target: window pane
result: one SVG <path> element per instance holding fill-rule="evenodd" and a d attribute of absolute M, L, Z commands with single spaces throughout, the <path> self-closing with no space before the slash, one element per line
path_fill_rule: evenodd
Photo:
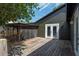
<path fill-rule="evenodd" d="M 57 27 L 55 26 L 53 26 L 53 36 L 56 37 L 57 35 L 56 31 Z"/>
<path fill-rule="evenodd" d="M 50 29 L 51 29 L 49 25 L 47 28 L 47 36 L 50 36 Z"/>

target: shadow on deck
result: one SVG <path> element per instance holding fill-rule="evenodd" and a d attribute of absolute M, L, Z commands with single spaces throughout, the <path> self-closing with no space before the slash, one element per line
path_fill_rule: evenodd
<path fill-rule="evenodd" d="M 72 47 L 72 46 L 69 40 L 51 40 L 51 41 L 47 43 L 41 47 L 30 54 L 27 56 L 74 56 L 75 55 L 73 50 Z"/>

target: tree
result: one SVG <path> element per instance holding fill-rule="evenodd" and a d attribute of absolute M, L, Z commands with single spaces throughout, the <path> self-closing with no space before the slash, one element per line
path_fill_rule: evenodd
<path fill-rule="evenodd" d="M 25 19 L 28 23 L 30 19 L 31 21 L 33 15 L 34 16 L 35 16 L 34 11 L 34 10 L 38 8 L 38 4 L 36 3 L 10 3 L 12 4 L 8 3 L 2 4 L 1 2 L 0 7 L 0 25 L 2 25 L 8 23 L 10 21 L 16 21 L 18 19 Z"/>

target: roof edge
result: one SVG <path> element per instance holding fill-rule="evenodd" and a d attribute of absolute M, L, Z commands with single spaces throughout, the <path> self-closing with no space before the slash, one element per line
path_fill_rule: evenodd
<path fill-rule="evenodd" d="M 43 21 L 41 20 L 52 14 L 53 13 L 54 13 L 59 10 L 65 6 L 66 6 L 66 2 L 65 4 L 61 5 L 57 8 L 43 17 L 35 22 L 34 23 L 36 24 L 41 21 Z"/>

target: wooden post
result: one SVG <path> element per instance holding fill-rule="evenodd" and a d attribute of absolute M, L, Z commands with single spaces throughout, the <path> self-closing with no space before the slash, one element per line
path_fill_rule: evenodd
<path fill-rule="evenodd" d="M 13 37 L 14 35 L 15 28 L 13 26 Z"/>
<path fill-rule="evenodd" d="M 18 25 L 17 30 L 17 34 L 19 41 L 20 39 L 20 30 Z"/>

